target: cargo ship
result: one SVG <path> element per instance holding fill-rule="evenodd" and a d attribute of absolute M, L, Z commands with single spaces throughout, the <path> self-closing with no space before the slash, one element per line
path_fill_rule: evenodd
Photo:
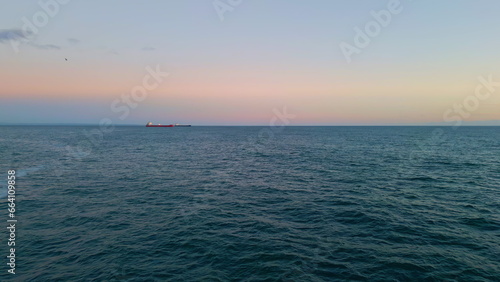
<path fill-rule="evenodd" d="M 164 125 L 158 124 L 156 125 L 151 122 L 148 122 L 146 125 L 146 127 L 191 127 L 191 125 L 174 124 Z"/>

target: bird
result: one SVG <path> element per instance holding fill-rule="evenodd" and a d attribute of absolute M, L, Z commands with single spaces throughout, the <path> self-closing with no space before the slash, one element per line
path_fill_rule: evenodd
<path fill-rule="evenodd" d="M 65 57 L 65 61 L 68 61 L 67 57 L 66 59 Z"/>

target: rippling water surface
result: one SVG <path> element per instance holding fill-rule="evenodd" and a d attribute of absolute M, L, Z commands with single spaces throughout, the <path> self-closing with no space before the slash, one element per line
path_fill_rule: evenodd
<path fill-rule="evenodd" d="M 472 281 L 498 281 L 500 276 L 500 127 L 462 127 L 457 129 L 432 127 L 287 127 L 282 129 L 259 127 L 207 127 L 171 128 L 118 127 L 100 137 L 96 127 L 5 127 L 0 127 L 0 174 L 2 178 L 0 195 L 5 196 L 7 170 L 16 169 L 18 177 L 17 190 L 17 215 L 16 276 L 7 273 L 8 232 L 4 228 L 0 240 L 0 254 L 3 258 L 0 280 L 37 281 L 332 281 L 354 280 L 365 281 L 449 280 Z M 7 220 L 7 201 L 2 199 L 2 215 Z"/>

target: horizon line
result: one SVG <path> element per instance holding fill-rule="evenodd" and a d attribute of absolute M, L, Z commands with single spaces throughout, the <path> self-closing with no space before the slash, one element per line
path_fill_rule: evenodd
<path fill-rule="evenodd" d="M 279 125 L 279 127 L 350 127 L 348 126 L 357 127 L 499 127 L 500 123 L 498 124 L 464 124 L 460 125 L 448 124 L 325 124 L 308 124 L 286 125 Z M 98 127 L 101 125 L 94 123 L 0 123 L 0 126 L 91 126 Z M 193 127 L 272 127 L 272 125 L 253 124 L 251 125 L 240 125 L 236 124 L 232 125 L 208 124 L 203 125 L 190 125 Z M 111 126 L 147 127 L 142 124 L 113 124 Z"/>

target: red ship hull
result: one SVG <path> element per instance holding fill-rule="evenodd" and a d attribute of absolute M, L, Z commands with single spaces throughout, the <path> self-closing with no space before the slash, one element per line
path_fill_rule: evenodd
<path fill-rule="evenodd" d="M 169 125 L 148 125 L 150 124 L 146 125 L 146 127 L 174 127 L 174 125 L 173 124 Z"/>

